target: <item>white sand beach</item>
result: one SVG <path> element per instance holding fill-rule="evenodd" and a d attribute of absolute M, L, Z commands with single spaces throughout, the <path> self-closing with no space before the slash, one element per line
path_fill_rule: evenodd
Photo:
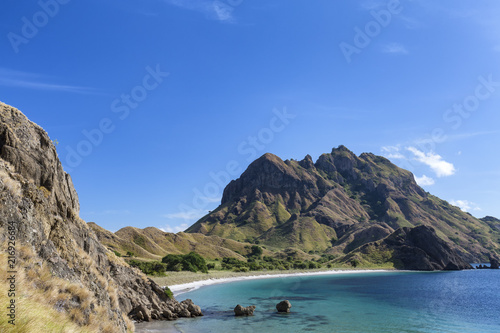
<path fill-rule="evenodd" d="M 262 279 L 281 278 L 298 277 L 320 275 L 352 274 L 362 274 L 378 272 L 394 272 L 394 270 L 387 270 L 381 269 L 377 270 L 373 269 L 368 269 L 364 270 L 330 270 L 324 271 L 302 272 L 285 273 L 265 272 L 261 274 L 256 273 L 255 275 L 237 276 L 222 278 L 213 278 L 181 284 L 171 285 L 168 286 L 175 296 L 206 286 L 217 284 L 248 280 Z"/>

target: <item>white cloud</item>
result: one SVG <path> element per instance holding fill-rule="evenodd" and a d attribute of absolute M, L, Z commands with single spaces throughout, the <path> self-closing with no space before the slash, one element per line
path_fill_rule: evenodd
<path fill-rule="evenodd" d="M 164 0 L 169 4 L 188 10 L 191 10 L 203 13 L 209 18 L 225 22 L 234 22 L 233 12 L 235 7 L 232 6 L 222 1 L 218 0 Z"/>
<path fill-rule="evenodd" d="M 452 205 L 459 207 L 462 211 L 466 212 L 473 211 L 481 211 L 481 208 L 476 204 L 472 202 L 465 200 L 451 200 L 450 203 Z"/>
<path fill-rule="evenodd" d="M 433 152 L 425 153 L 421 151 L 414 147 L 408 147 L 407 150 L 413 153 L 416 160 L 428 166 L 436 173 L 437 177 L 441 177 L 450 176 L 455 174 L 456 170 L 453 164 L 444 160 L 441 156 Z"/>
<path fill-rule="evenodd" d="M 222 197 L 202 197 L 200 198 L 206 202 L 211 203 L 220 203 L 222 199 Z"/>
<path fill-rule="evenodd" d="M 405 46 L 401 44 L 397 43 L 391 43 L 385 45 L 382 50 L 385 53 L 393 54 L 397 54 L 404 55 L 409 53 L 409 52 Z"/>
<path fill-rule="evenodd" d="M 400 147 L 398 146 L 385 146 L 381 148 L 381 149 L 385 157 L 391 159 L 406 159 L 406 158 L 400 151 Z"/>
<path fill-rule="evenodd" d="M 207 211 L 201 210 L 194 210 L 190 211 L 186 211 L 167 214 L 164 215 L 165 218 L 172 219 L 181 219 L 189 221 L 192 221 L 197 220 L 202 217 L 207 213 Z"/>
<path fill-rule="evenodd" d="M 164 232 L 173 233 L 177 233 L 186 230 L 189 226 L 189 224 L 185 223 L 177 225 L 170 226 L 172 225 L 165 225 L 164 227 L 160 227 L 159 229 Z"/>
<path fill-rule="evenodd" d="M 418 185 L 423 186 L 430 186 L 435 184 L 435 180 L 432 178 L 425 175 L 424 175 L 421 177 L 414 176 L 416 181 Z"/>

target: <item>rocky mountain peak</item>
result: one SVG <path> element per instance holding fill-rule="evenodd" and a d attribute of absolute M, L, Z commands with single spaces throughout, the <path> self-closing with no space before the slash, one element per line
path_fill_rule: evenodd
<path fill-rule="evenodd" d="M 284 162 L 277 155 L 265 154 L 250 165 L 240 178 L 234 180 L 225 188 L 222 205 L 189 228 L 187 232 L 197 232 L 236 239 L 245 239 L 250 236 L 269 246 L 297 247 L 304 251 L 327 251 L 345 254 L 369 241 L 380 240 L 402 227 L 411 228 L 422 225 L 436 227 L 441 238 L 452 242 L 450 246 L 472 260 L 486 257 L 490 251 L 500 251 L 500 246 L 490 239 L 487 244 L 483 238 L 480 242 L 474 240 L 476 233 L 470 230 L 481 230 L 488 233 L 492 230 L 497 234 L 500 229 L 492 219 L 478 220 L 449 205 L 444 201 L 430 195 L 417 184 L 412 173 L 398 167 L 385 158 L 371 153 L 364 153 L 358 156 L 342 145 L 330 153 L 322 154 L 314 164 L 310 155 L 300 161 L 288 160 Z M 331 239 L 336 239 L 332 247 Z"/>
<path fill-rule="evenodd" d="M 315 167 L 314 163 L 311 156 L 308 154 L 307 154 L 304 159 L 299 162 L 299 165 L 304 168 L 306 169 L 310 169 Z"/>
<path fill-rule="evenodd" d="M 343 145 L 340 145 L 336 148 L 332 148 L 332 153 L 331 151 L 332 155 L 333 155 L 338 152 L 345 152 L 351 154 L 353 154 L 347 147 Z"/>

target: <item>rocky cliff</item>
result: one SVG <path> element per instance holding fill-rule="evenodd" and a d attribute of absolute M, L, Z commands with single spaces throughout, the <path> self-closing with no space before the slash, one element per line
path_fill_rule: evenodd
<path fill-rule="evenodd" d="M 385 158 L 367 152 L 357 156 L 341 145 L 328 154 L 321 155 L 315 163 L 309 155 L 300 161 L 283 160 L 273 154 L 265 154 L 251 164 L 239 179 L 231 181 L 224 190 L 222 201 L 219 207 L 189 228 L 186 232 L 197 232 L 240 240 L 258 241 L 270 248 L 281 248 L 294 247 L 309 252 L 326 253 L 341 257 L 365 244 L 384 239 L 400 228 L 424 225 L 434 228 L 439 238 L 447 242 L 452 249 L 459 252 L 462 257 L 471 262 L 484 260 L 492 253 L 500 253 L 499 241 L 500 229 L 492 227 L 494 222 L 481 221 L 440 199 L 426 192 L 416 184 L 413 174 L 398 167 Z"/>
<path fill-rule="evenodd" d="M 407 270 L 455 270 L 472 269 L 472 266 L 468 263 L 444 241 L 438 237 L 434 229 L 427 226 L 419 226 L 414 228 L 402 227 L 387 237 L 380 241 L 366 244 L 352 252 L 349 257 L 352 258 L 360 255 L 360 257 L 373 255 L 376 253 L 389 253 L 391 261 L 395 262 L 395 268 Z"/>
<path fill-rule="evenodd" d="M 133 328 L 127 316 L 136 319 L 173 319 L 179 316 L 192 316 L 201 315 L 199 308 L 188 302 L 181 304 L 174 299 L 169 299 L 162 289 L 140 272 L 130 267 L 101 244 L 92 230 L 79 216 L 79 201 L 70 176 L 63 170 L 54 146 L 46 132 L 39 126 L 31 122 L 17 109 L 0 102 L 0 244 L 6 246 L 9 226 L 15 228 L 17 259 L 16 268 L 33 293 L 46 293 L 47 297 L 41 298 L 45 304 L 65 313 L 81 326 L 87 326 L 101 332 L 124 332 Z M 34 296 L 25 291 L 20 290 L 19 300 Z"/>

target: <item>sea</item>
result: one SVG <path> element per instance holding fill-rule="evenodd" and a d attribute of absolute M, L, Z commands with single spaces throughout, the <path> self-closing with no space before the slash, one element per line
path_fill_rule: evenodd
<path fill-rule="evenodd" d="M 204 286 L 175 296 L 179 300 L 190 298 L 201 307 L 205 316 L 197 318 L 136 324 L 137 332 L 233 333 L 248 332 L 268 333 L 315 332 L 361 333 L 370 332 L 446 333 L 457 332 L 469 332 L 500 333 L 500 270 L 477 270 L 433 272 L 398 271 L 334 273 L 325 275 L 295 276 L 241 281 Z M 254 316 L 235 318 L 233 310 L 238 303 L 243 306 L 256 305 Z M 292 303 L 291 313 L 277 313 L 276 304 L 283 300 L 288 300 Z"/>

